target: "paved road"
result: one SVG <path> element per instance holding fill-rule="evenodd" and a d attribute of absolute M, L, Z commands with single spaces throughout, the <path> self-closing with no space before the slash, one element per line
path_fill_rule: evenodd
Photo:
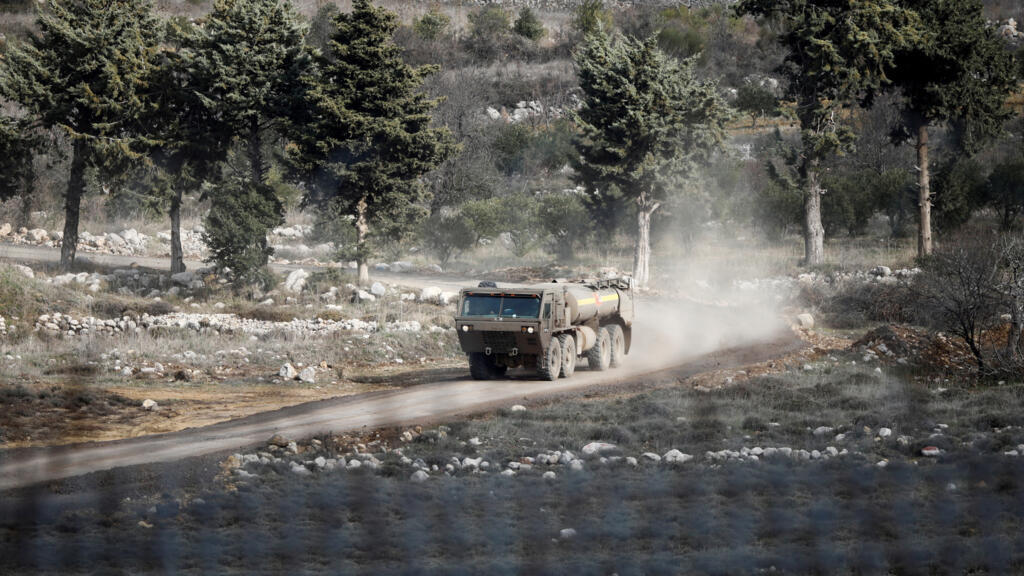
<path fill-rule="evenodd" d="M 803 346 L 770 310 L 710 307 L 687 301 L 655 301 L 638 302 L 638 319 L 634 327 L 633 348 L 624 367 L 606 372 L 590 372 L 584 366 L 571 378 L 548 382 L 536 381 L 526 374 L 499 381 L 474 381 L 467 378 L 428 383 L 404 389 L 317 401 L 201 428 L 111 442 L 14 450 L 0 453 L 0 491 L 123 466 L 169 461 L 243 448 L 264 442 L 276 432 L 295 439 L 321 433 L 431 422 L 542 398 L 577 393 L 585 389 L 609 386 L 628 386 L 653 373 L 671 370 L 672 375 L 686 375 L 726 367 L 738 367 L 783 355 Z M 37 256 L 51 257 L 47 250 L 17 247 L 5 256 L 38 261 Z M 162 267 L 167 261 L 104 256 L 101 260 L 120 266 L 131 262 Z M 416 284 L 421 278 L 395 275 L 402 283 Z M 429 278 L 435 285 L 459 285 L 457 281 Z"/>

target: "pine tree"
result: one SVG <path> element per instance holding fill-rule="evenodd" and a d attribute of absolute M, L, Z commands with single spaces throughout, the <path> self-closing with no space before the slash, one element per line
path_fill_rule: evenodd
<path fill-rule="evenodd" d="M 66 131 L 72 141 L 71 167 L 65 198 L 65 221 L 60 264 L 65 270 L 72 266 L 76 255 L 81 198 L 85 191 L 85 170 L 96 167 L 103 174 L 123 171 L 125 161 L 135 157 L 130 146 L 136 138 L 137 119 L 145 108 L 140 93 L 148 76 L 152 53 L 156 48 L 158 27 L 147 0 L 49 0 L 46 9 L 40 9 L 37 23 L 39 31 L 28 43 L 12 46 L 0 63 L 0 88 L 4 96 L 20 104 L 46 129 L 55 127 Z"/>
<path fill-rule="evenodd" d="M 180 212 L 184 195 L 198 192 L 203 182 L 216 176 L 229 143 L 230 134 L 217 105 L 202 96 L 214 91 L 208 83 L 210 76 L 199 73 L 196 67 L 202 46 L 202 34 L 195 24 L 184 20 L 174 19 L 168 23 L 168 33 L 164 46 L 155 54 L 145 98 L 147 105 L 141 125 L 146 132 L 146 151 L 151 161 L 144 167 L 151 194 L 167 209 L 171 223 L 171 273 L 185 271 L 181 241 Z"/>
<path fill-rule="evenodd" d="M 449 130 L 431 128 L 431 111 L 438 103 L 425 97 L 420 88 L 425 77 L 436 71 L 436 67 L 410 67 L 402 61 L 401 50 L 391 39 L 398 24 L 394 13 L 372 6 L 368 0 L 355 0 L 352 12 L 339 14 L 329 51 L 321 56 L 317 73 L 307 76 L 307 116 L 296 120 L 289 154 L 297 171 L 310 177 L 305 203 L 351 217 L 358 236 L 353 255 L 359 264 L 359 283 L 368 283 L 368 259 L 373 256 L 376 242 L 383 239 L 397 241 L 409 233 L 426 212 L 424 205 L 428 195 L 421 178 L 450 156 L 455 148 Z"/>
<path fill-rule="evenodd" d="M 900 8 L 893 0 L 741 0 L 737 8 L 740 13 L 772 18 L 782 28 L 778 39 L 789 52 L 780 71 L 788 81 L 786 99 L 795 102 L 802 143 L 798 173 L 804 189 L 804 218 L 805 264 L 813 267 L 824 263 L 824 230 L 821 217 L 821 186 L 820 163 L 829 156 L 849 149 L 853 142 L 853 132 L 847 123 L 850 109 L 859 104 L 870 105 L 879 91 L 890 82 L 888 75 L 895 63 L 897 50 L 916 41 L 918 34 L 917 21 L 913 14 Z"/>
<path fill-rule="evenodd" d="M 28 119 L 16 119 L 0 113 L 0 202 L 17 197 L 24 197 L 31 192 L 35 174 L 33 168 L 33 159 L 42 141 Z"/>
<path fill-rule="evenodd" d="M 529 7 L 523 7 L 519 12 L 513 26 L 513 31 L 518 35 L 533 41 L 538 41 L 546 35 L 547 31 L 540 20 Z"/>
<path fill-rule="evenodd" d="M 270 230 L 284 222 L 284 205 L 267 179 L 270 171 L 269 143 L 278 137 L 285 121 L 301 104 L 302 77 L 311 65 L 310 55 L 304 44 L 304 30 L 292 5 L 285 0 L 217 0 L 202 27 L 203 36 L 197 45 L 192 63 L 196 81 L 203 89 L 199 96 L 221 122 L 234 141 L 236 151 L 246 164 L 245 170 L 237 170 L 211 194 L 211 211 L 206 228 L 206 237 L 217 265 L 233 269 L 237 280 L 244 282 L 255 277 L 253 270 L 239 269 L 241 265 L 263 267 L 272 253 L 266 237 Z M 229 258 L 230 246 L 248 246 L 245 258 Z M 237 226 L 220 226 L 232 217 L 238 218 Z"/>
<path fill-rule="evenodd" d="M 931 170 L 929 154 L 929 131 L 931 127 L 952 123 L 959 129 L 961 150 L 969 154 L 977 152 L 984 143 L 1001 133 L 1003 123 L 1011 113 L 1003 105 L 1017 87 L 1017 72 L 1012 53 L 991 27 L 987 27 L 981 0 L 901 0 L 902 5 L 919 16 L 922 40 L 907 46 L 898 53 L 895 82 L 902 97 L 903 123 L 894 135 L 897 142 L 915 139 L 918 155 L 919 228 L 918 239 L 918 255 L 922 257 L 932 253 L 932 219 Z"/>
<path fill-rule="evenodd" d="M 584 104 L 575 117 L 580 131 L 576 146 L 580 156 L 577 168 L 579 181 L 593 194 L 611 192 L 610 201 L 615 202 L 617 196 L 635 204 L 637 221 L 634 255 L 634 276 L 638 285 L 645 286 L 649 279 L 651 217 L 679 188 L 679 182 L 691 174 L 694 167 L 722 145 L 725 135 L 725 123 L 732 115 L 713 82 L 701 81 L 694 76 L 692 59 L 682 62 L 666 57 L 657 47 L 656 37 L 641 41 L 619 35 L 609 36 L 600 30 L 590 36 L 575 57 Z M 607 242 L 609 231 L 599 231 Z"/>

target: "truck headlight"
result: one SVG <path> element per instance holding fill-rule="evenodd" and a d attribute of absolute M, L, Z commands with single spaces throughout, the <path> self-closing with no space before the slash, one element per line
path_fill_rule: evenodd
<path fill-rule="evenodd" d="M 471 330 L 473 328 L 469 325 L 463 325 L 462 327 L 462 331 L 465 332 L 467 332 Z"/>
<path fill-rule="evenodd" d="M 535 332 L 535 328 L 531 326 L 525 327 L 527 326 L 525 326 L 521 328 L 521 332 L 525 333 L 532 334 Z"/>

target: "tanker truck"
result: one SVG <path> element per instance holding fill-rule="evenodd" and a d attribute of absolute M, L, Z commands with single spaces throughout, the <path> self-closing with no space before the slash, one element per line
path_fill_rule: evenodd
<path fill-rule="evenodd" d="M 509 368 L 524 367 L 535 370 L 541 379 L 550 380 L 573 375 L 579 358 L 586 358 L 590 370 L 601 371 L 621 365 L 631 346 L 631 330 L 635 312 L 632 278 L 626 277 L 599 281 L 554 282 L 514 288 L 500 287 L 490 282 L 481 282 L 478 287 L 461 290 L 455 324 L 462 350 L 468 355 L 471 376 L 479 381 L 503 377 Z"/>

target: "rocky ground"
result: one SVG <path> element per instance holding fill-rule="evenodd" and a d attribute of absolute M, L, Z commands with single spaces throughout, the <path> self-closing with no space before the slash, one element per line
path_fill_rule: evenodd
<path fill-rule="evenodd" d="M 347 283 L 344 276 L 295 270 L 258 302 L 238 298 L 208 269 L 173 276 L 136 267 L 61 275 L 19 265 L 0 267 L 0 391 L 0 448 L 113 439 L 198 426 L 309 401 L 401 386 L 410 370 L 444 370 L 464 363 L 451 324 L 451 293 L 436 287 L 413 289 L 377 282 L 363 291 Z"/>
<path fill-rule="evenodd" d="M 220 457 L 97 474 L 53 485 L 58 497 L 30 490 L 9 494 L 0 507 L 1 568 L 8 572 L 75 573 L 96 570 L 251 573 L 287 569 L 306 572 L 439 573 L 515 572 L 592 574 L 885 573 L 1018 573 L 1024 566 L 1022 533 L 1024 422 L 1020 413 L 1021 385 L 978 387 L 964 382 L 916 383 L 914 369 L 883 353 L 866 362 L 862 345 L 831 347 L 823 336 L 812 351 L 727 373 L 708 373 L 695 378 L 651 377 L 636 392 L 506 408 L 479 418 L 434 425 L 295 439 L 276 436 L 252 450 Z"/>

